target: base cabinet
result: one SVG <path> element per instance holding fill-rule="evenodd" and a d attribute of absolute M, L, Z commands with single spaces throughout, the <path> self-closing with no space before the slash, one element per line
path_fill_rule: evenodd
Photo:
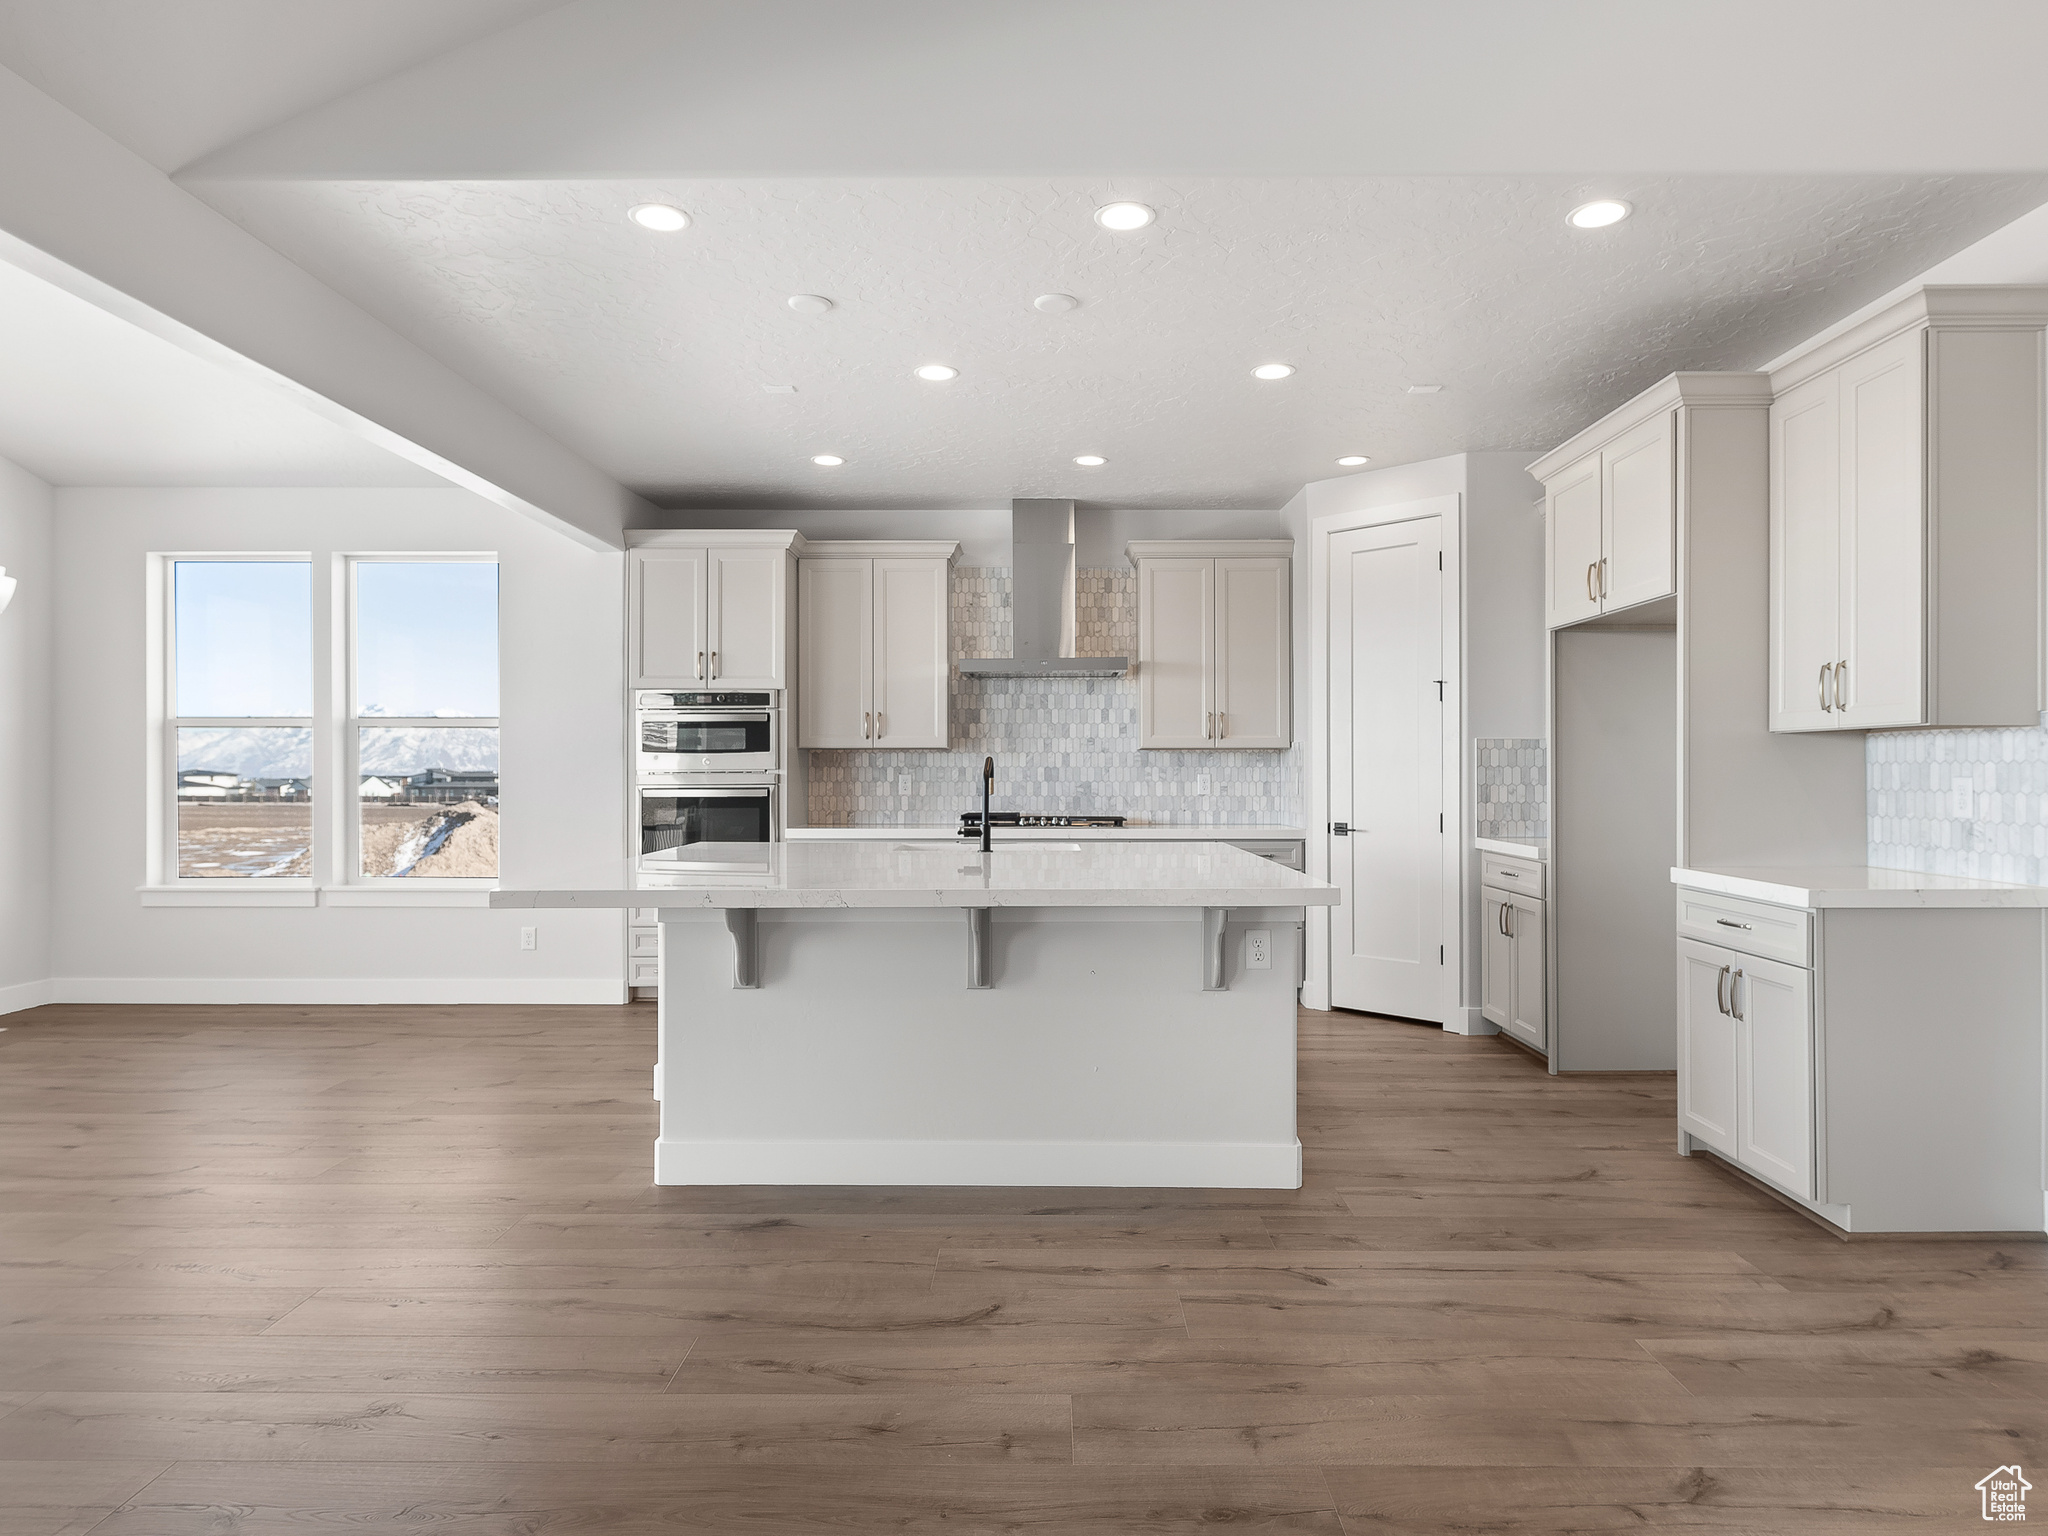
<path fill-rule="evenodd" d="M 1481 979 L 1482 1016 L 1501 1031 L 1538 1051 L 1548 1051 L 1545 905 L 1525 889 L 1513 890 L 1482 884 Z M 1518 861 L 1492 861 L 1512 871 Z M 1540 891 L 1540 879 L 1530 883 Z"/>
<path fill-rule="evenodd" d="M 1815 1199 L 1816 1101 L 1814 1063 L 1815 1029 L 1812 971 L 1695 940 L 1679 940 L 1679 1116 L 1680 1128 L 1760 1177 L 1806 1200 Z"/>

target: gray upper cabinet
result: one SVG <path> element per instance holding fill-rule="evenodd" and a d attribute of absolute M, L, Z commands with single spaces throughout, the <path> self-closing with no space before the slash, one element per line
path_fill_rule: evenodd
<path fill-rule="evenodd" d="M 1672 412 L 1667 408 L 1639 422 L 1601 448 L 1557 470 L 1541 474 L 1546 489 L 1547 577 L 1547 624 L 1554 629 L 1668 597 L 1675 593 L 1674 440 Z"/>
<path fill-rule="evenodd" d="M 1291 701 L 1291 540 L 1148 542 L 1130 544 L 1128 555 L 1137 572 L 1138 617 L 1137 680 L 1139 685 L 1141 749 L 1283 749 L 1293 744 Z"/>
<path fill-rule="evenodd" d="M 1923 290 L 1771 374 L 1770 729 L 1780 732 L 2035 725 L 2044 702 L 2041 622 L 2043 333 L 2048 324 L 2048 288 L 1968 287 Z"/>
<path fill-rule="evenodd" d="M 798 701 L 798 745 L 805 748 L 946 749 L 950 731 L 950 574 L 958 543 L 923 541 L 836 541 L 809 543 L 799 565 L 798 625 L 802 683 Z"/>

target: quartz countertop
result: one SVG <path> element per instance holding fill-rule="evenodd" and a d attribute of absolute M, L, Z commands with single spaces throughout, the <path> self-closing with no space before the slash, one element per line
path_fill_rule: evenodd
<path fill-rule="evenodd" d="M 1144 842 L 1245 841 L 1303 841 L 1306 836 L 1305 828 L 1286 826 L 1221 826 L 1155 825 L 1115 827 L 1020 827 L 998 824 L 993 832 L 994 841 L 1111 841 Z M 786 829 L 785 836 L 789 842 L 861 841 L 945 841 L 970 847 L 978 833 L 962 839 L 955 824 L 939 826 L 851 827 L 807 827 Z"/>
<path fill-rule="evenodd" d="M 1472 844 L 1476 850 L 1501 856 L 1522 858 L 1543 861 L 1547 859 L 1547 840 L 1509 840 L 1475 837 Z"/>
<path fill-rule="evenodd" d="M 2048 908 L 2048 887 L 1862 866 L 1779 867 L 1672 868 L 1673 885 L 1785 906 L 1811 908 Z"/>
<path fill-rule="evenodd" d="M 1335 905 L 1338 889 L 1223 842 L 999 847 L 987 856 L 972 848 L 898 841 L 693 844 L 630 869 L 622 859 L 592 868 L 586 876 L 543 889 L 499 890 L 490 897 L 494 908 L 695 908 L 1272 907 Z"/>

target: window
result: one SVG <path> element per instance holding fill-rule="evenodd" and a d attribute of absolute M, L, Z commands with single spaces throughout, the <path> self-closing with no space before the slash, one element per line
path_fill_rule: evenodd
<path fill-rule="evenodd" d="M 478 904 L 498 874 L 498 564 L 490 555 L 333 556 L 331 581 L 317 582 L 309 555 L 153 555 L 152 630 L 162 650 L 151 672 L 151 776 L 157 787 L 144 900 L 152 904 Z"/>
<path fill-rule="evenodd" d="M 495 879 L 498 871 L 498 568 L 494 561 L 392 558 L 349 561 L 352 626 L 351 706 L 344 726 L 355 775 L 350 866 L 358 879 Z"/>
<path fill-rule="evenodd" d="M 167 718 L 172 838 L 166 861 L 178 879 L 311 879 L 313 871 L 313 691 L 311 562 L 303 559 L 180 559 L 170 563 L 172 614 Z"/>

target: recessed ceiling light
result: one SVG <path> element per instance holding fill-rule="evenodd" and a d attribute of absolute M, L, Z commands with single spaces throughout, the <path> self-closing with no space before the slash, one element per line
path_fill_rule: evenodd
<path fill-rule="evenodd" d="M 1091 454 L 1075 456 L 1073 462 L 1077 465 L 1090 468 L 1103 466 L 1107 461 L 1103 456 Z"/>
<path fill-rule="evenodd" d="M 1292 365 L 1281 363 L 1268 363 L 1254 368 L 1251 373 L 1254 378 L 1264 381 L 1280 380 L 1291 376 L 1296 370 Z"/>
<path fill-rule="evenodd" d="M 1359 455 L 1348 455 L 1337 458 L 1336 463 L 1341 466 L 1348 467 L 1361 466 L 1370 462 L 1369 456 Z"/>
<path fill-rule="evenodd" d="M 1410 385 L 1406 387 L 1406 392 L 1411 395 L 1433 395 L 1442 391 L 1443 386 L 1439 384 L 1429 384 L 1427 385 Z"/>
<path fill-rule="evenodd" d="M 1623 200 L 1601 199 L 1588 202 L 1572 209 L 1567 216 L 1567 222 L 1574 227 L 1582 229 L 1596 229 L 1610 226 L 1630 217 L 1632 206 Z"/>
<path fill-rule="evenodd" d="M 934 363 L 920 366 L 914 370 L 916 378 L 930 382 L 947 382 L 957 377 L 959 370 L 948 365 Z"/>
<path fill-rule="evenodd" d="M 1128 232 L 1146 227 L 1154 221 L 1156 214 L 1151 207 L 1138 202 L 1122 201 L 1100 206 L 1093 217 L 1101 227 L 1116 232 Z"/>
<path fill-rule="evenodd" d="M 686 228 L 690 222 L 689 215 L 682 210 L 668 204 L 644 203 L 628 209 L 628 217 L 639 226 L 658 232 L 675 232 Z"/>
<path fill-rule="evenodd" d="M 813 294 L 798 294 L 788 298 L 787 305 L 791 310 L 799 313 L 816 315 L 828 312 L 834 308 L 834 302 L 825 296 Z"/>
<path fill-rule="evenodd" d="M 823 467 L 837 467 L 846 463 L 843 457 L 831 454 L 820 454 L 812 457 L 811 462 L 815 465 Z"/>
<path fill-rule="evenodd" d="M 1049 293 L 1038 296 L 1033 302 L 1035 308 L 1042 312 L 1052 314 L 1069 312 L 1078 307 L 1080 302 L 1076 297 L 1063 293 Z"/>

